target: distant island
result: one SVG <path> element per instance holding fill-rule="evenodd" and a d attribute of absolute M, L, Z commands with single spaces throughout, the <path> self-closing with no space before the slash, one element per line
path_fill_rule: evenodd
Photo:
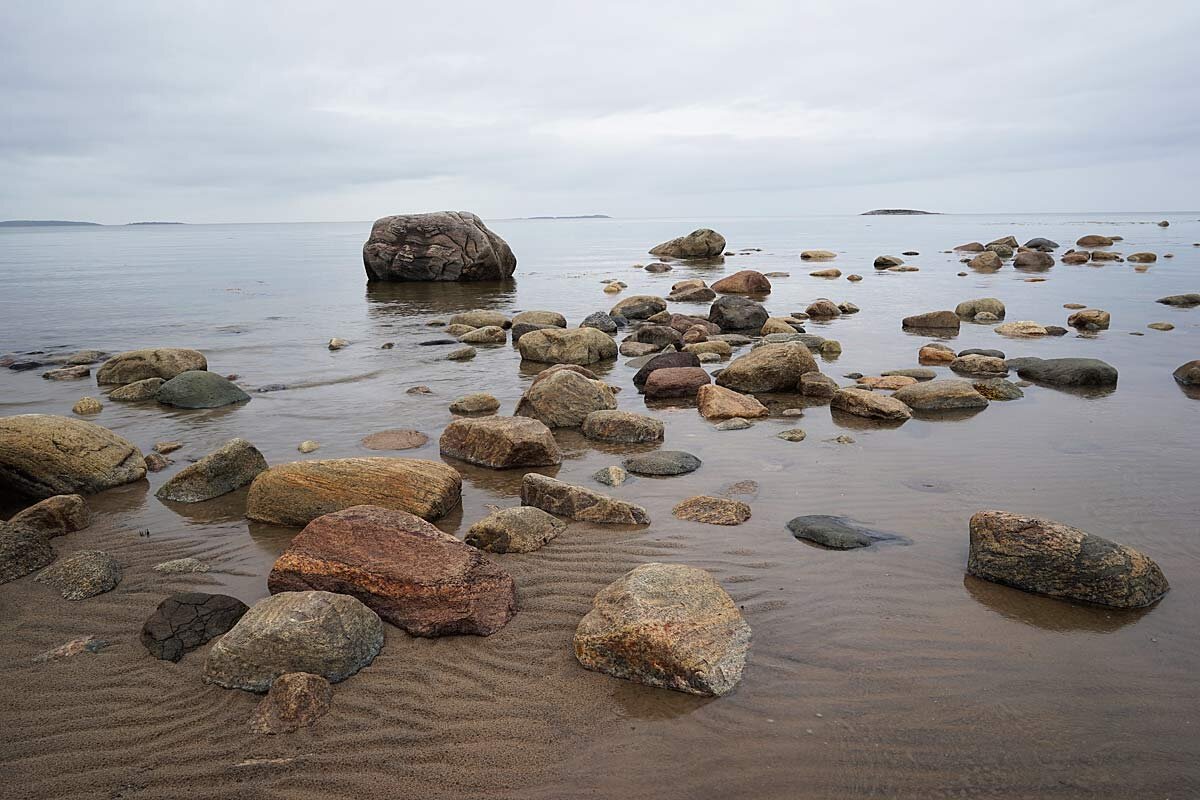
<path fill-rule="evenodd" d="M 558 216 L 534 216 L 523 218 L 531 220 L 562 220 L 585 219 L 611 219 L 611 216 L 602 214 L 594 214 L 590 215 Z"/>
<path fill-rule="evenodd" d="M 0 227 L 69 227 L 73 226 L 100 227 L 109 227 L 103 224 L 85 221 L 53 220 L 4 220 L 0 222 Z M 126 223 L 125 226 L 170 225 L 183 225 L 187 223 L 171 222 L 147 221 L 149 222 L 138 222 Z"/>
<path fill-rule="evenodd" d="M 862 216 L 873 215 L 936 215 L 941 212 L 932 212 L 920 210 L 906 209 L 876 209 L 861 213 Z"/>

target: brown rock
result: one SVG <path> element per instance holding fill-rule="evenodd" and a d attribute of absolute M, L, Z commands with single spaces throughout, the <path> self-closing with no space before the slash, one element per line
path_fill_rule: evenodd
<path fill-rule="evenodd" d="M 999 255 L 992 251 L 985 251 L 970 260 L 968 264 L 972 269 L 988 271 L 993 271 L 1002 268 L 1003 262 Z"/>
<path fill-rule="evenodd" d="M 769 410 L 753 396 L 745 395 L 717 385 L 704 385 L 699 388 L 697 396 L 699 413 L 707 420 L 721 420 L 733 418 L 758 418 L 768 416 Z"/>
<path fill-rule="evenodd" d="M 83 497 L 76 494 L 49 497 L 23 510 L 11 518 L 9 525 L 23 527 L 41 532 L 49 538 L 63 535 L 85 529 L 91 524 L 92 514 Z"/>
<path fill-rule="evenodd" d="M 839 388 L 835 380 L 816 371 L 802 374 L 799 387 L 800 391 L 804 396 L 822 399 L 830 399 Z"/>
<path fill-rule="evenodd" d="M 1014 267 L 1024 269 L 1047 269 L 1053 266 L 1055 262 L 1053 257 L 1049 252 L 1034 251 L 1030 250 L 1017 253 L 1014 262 Z"/>
<path fill-rule="evenodd" d="M 965 243 L 954 248 L 955 251 L 966 252 L 983 252 L 985 248 L 983 244 L 978 242 Z"/>
<path fill-rule="evenodd" d="M 428 436 L 419 431 L 408 429 L 392 429 L 371 434 L 360 440 L 363 446 L 371 450 L 405 450 L 418 448 L 424 446 L 429 440 Z"/>
<path fill-rule="evenodd" d="M 602 381 L 589 379 L 573 371 L 560 370 L 549 374 L 543 373 L 530 385 L 519 402 L 515 412 L 517 416 L 535 418 L 550 428 L 579 427 L 587 416 L 595 410 L 616 409 L 616 399 L 610 387 Z"/>
<path fill-rule="evenodd" d="M 203 354 L 195 350 L 180 348 L 158 348 L 123 352 L 110 357 L 99 369 L 96 376 L 98 385 L 124 385 L 154 377 L 168 380 L 188 371 L 207 370 L 207 362 Z"/>
<path fill-rule="evenodd" d="M 958 331 L 962 322 L 954 311 L 945 311 L 936 311 L 905 317 L 902 321 L 902 327 L 911 328 L 946 329 Z"/>
<path fill-rule="evenodd" d="M 817 318 L 828 318 L 840 316 L 842 312 L 837 304 L 826 298 L 819 298 L 811 303 L 804 312 L 810 317 Z"/>
<path fill-rule="evenodd" d="M 682 501 L 675 506 L 672 512 L 675 517 L 683 520 L 710 524 L 732 526 L 742 524 L 751 518 L 751 507 L 742 501 L 723 497 L 695 496 Z"/>
<path fill-rule="evenodd" d="M 606 524 L 642 525 L 650 523 L 649 514 L 642 507 L 606 496 L 585 487 L 577 486 L 535 473 L 528 473 L 523 478 L 521 496 L 523 505 L 537 507 L 547 512 L 579 521 Z"/>
<path fill-rule="evenodd" d="M 648 399 L 657 399 L 695 396 L 700 387 L 710 383 L 711 378 L 702 367 L 676 367 L 657 369 L 650 373 L 644 386 L 644 393 Z"/>
<path fill-rule="evenodd" d="M 498 510 L 470 526 L 464 539 L 467 544 L 478 549 L 499 554 L 532 552 L 539 549 L 566 529 L 566 524 L 549 513 L 532 506 L 518 506 Z"/>
<path fill-rule="evenodd" d="M 130 443 L 106 428 L 81 420 L 52 415 L 27 414 L 0 418 L 0 489 L 6 488 L 20 495 L 42 498 L 65 494 L 91 494 L 145 478 L 146 469 L 142 453 Z"/>
<path fill-rule="evenodd" d="M 664 423 L 656 418 L 636 413 L 616 410 L 597 410 L 587 415 L 582 424 L 582 432 L 585 437 L 593 440 L 618 443 L 642 443 L 662 441 L 664 437 Z"/>
<path fill-rule="evenodd" d="M 424 460 L 383 457 L 367 457 L 302 461 L 273 467 L 258 476 L 251 485 L 247 502 L 247 517 L 259 521 L 299 527 L 322 515 L 357 505 L 374 505 L 406 511 L 426 519 L 438 519 L 458 505 L 461 498 L 461 477 L 458 472 L 443 463 Z"/>
<path fill-rule="evenodd" d="M 274 679 L 268 692 L 256 707 L 250 721 L 251 732 L 262 734 L 273 734 L 288 733 L 313 724 L 327 712 L 332 698 L 332 686 L 324 677 L 302 672 L 281 674 Z"/>
<path fill-rule="evenodd" d="M 806 373 L 819 371 L 816 363 L 807 347 L 797 341 L 761 345 L 732 361 L 717 377 L 717 385 L 745 393 L 776 392 L 797 392 L 801 376 Z"/>
<path fill-rule="evenodd" d="M 763 274 L 754 270 L 741 270 L 714 283 L 711 287 L 714 292 L 746 294 L 765 294 L 771 291 L 771 283 Z"/>
<path fill-rule="evenodd" d="M 1068 324 L 1076 328 L 1093 330 L 1098 329 L 1109 329 L 1111 318 L 1109 312 L 1099 309 L 1084 309 L 1071 314 L 1068 319 Z"/>
<path fill-rule="evenodd" d="M 473 393 L 458 398 L 450 404 L 449 410 L 454 413 L 490 413 L 499 409 L 501 403 L 493 396 L 486 393 Z"/>
<path fill-rule="evenodd" d="M 1091 235 L 1086 235 L 1077 240 L 1076 245 L 1080 247 L 1085 247 L 1089 248 L 1096 247 L 1106 247 L 1114 244 L 1114 240 L 1106 236 L 1093 234 Z"/>
<path fill-rule="evenodd" d="M 860 417 L 890 421 L 903 421 L 911 418 L 911 411 L 907 405 L 891 396 L 881 395 L 865 389 L 846 388 L 837 390 L 832 399 L 830 405 L 831 409 Z"/>
<path fill-rule="evenodd" d="M 443 455 L 495 469 L 552 465 L 561 463 L 562 455 L 549 428 L 539 420 L 525 417 L 509 417 L 489 416 L 455 420 L 445 428 L 440 439 L 440 451 Z"/>
<path fill-rule="evenodd" d="M 873 390 L 896 390 L 917 382 L 916 378 L 900 375 L 894 375 L 890 376 L 870 376 L 864 377 L 858 380 L 859 384 Z"/>

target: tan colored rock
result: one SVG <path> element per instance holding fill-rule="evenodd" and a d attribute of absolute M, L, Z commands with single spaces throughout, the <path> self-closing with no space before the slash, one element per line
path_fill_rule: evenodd
<path fill-rule="evenodd" d="M 914 328 L 959 330 L 961 323 L 959 316 L 953 311 L 946 310 L 928 312 L 907 317 L 902 320 L 902 328 Z"/>
<path fill-rule="evenodd" d="M 646 319 L 658 313 L 666 311 L 667 305 L 665 300 L 661 297 L 645 295 L 636 295 L 625 298 L 612 307 L 609 313 L 612 317 L 622 316 L 628 319 Z"/>
<path fill-rule="evenodd" d="M 1109 328 L 1111 319 L 1109 312 L 1099 309 L 1088 308 L 1075 312 L 1068 317 L 1068 324 L 1075 328 L 1092 330 Z"/>
<path fill-rule="evenodd" d="M 699 413 L 707 420 L 721 420 L 733 418 L 761 418 L 769 415 L 768 409 L 755 398 L 720 386 L 711 384 L 700 387 L 697 396 Z"/>
<path fill-rule="evenodd" d="M 914 410 L 923 411 L 940 411 L 979 408 L 986 407 L 989 403 L 986 397 L 977 391 L 971 382 L 960 380 L 933 380 L 913 384 L 897 391 L 892 397 Z"/>
<path fill-rule="evenodd" d="M 160 388 L 165 382 L 163 378 L 153 377 L 120 386 L 110 392 L 108 396 L 110 400 L 126 402 L 150 400 L 154 398 Z"/>
<path fill-rule="evenodd" d="M 815 271 L 809 273 L 811 277 L 826 278 L 836 278 L 841 277 L 842 273 L 838 268 L 829 268 Z"/>
<path fill-rule="evenodd" d="M 611 388 L 602 381 L 589 379 L 572 371 L 560 370 L 533 381 L 517 405 L 515 415 L 523 417 L 531 417 L 540 421 L 550 428 L 580 427 L 587 416 L 594 411 L 616 408 L 617 402 Z"/>
<path fill-rule="evenodd" d="M 891 376 L 867 376 L 859 379 L 858 383 L 872 390 L 896 390 L 917 382 L 915 378 L 899 375 Z"/>
<path fill-rule="evenodd" d="M 504 344 L 507 340 L 507 333 L 504 328 L 497 326 L 483 326 L 485 327 L 476 328 L 458 337 L 458 341 L 467 344 Z"/>
<path fill-rule="evenodd" d="M 92 494 L 145 478 L 146 470 L 143 454 L 133 445 L 108 429 L 82 420 L 52 415 L 28 414 L 0 418 L 0 489 L 7 489 L 19 495 L 41 498 L 64 494 Z"/>
<path fill-rule="evenodd" d="M 443 430 L 439 445 L 443 455 L 495 469 L 505 469 L 517 467 L 547 466 L 561 463 L 562 455 L 549 428 L 539 420 L 525 417 L 486 416 L 461 419 L 452 422 Z"/>
<path fill-rule="evenodd" d="M 800 256 L 802 260 L 815 260 L 819 261 L 826 260 L 831 260 L 836 258 L 836 253 L 826 250 L 815 249 L 802 251 Z"/>
<path fill-rule="evenodd" d="M 425 519 L 439 519 L 459 504 L 461 497 L 461 477 L 457 471 L 443 463 L 424 460 L 383 457 L 367 457 L 302 461 L 275 466 L 258 476 L 251 485 L 247 501 L 247 517 L 253 520 L 300 528 L 321 515 L 358 505 L 375 505 L 409 512 Z"/>
<path fill-rule="evenodd" d="M 550 513 L 579 521 L 606 524 L 644 525 L 650 523 L 648 512 L 642 507 L 606 496 L 585 487 L 577 486 L 535 473 L 527 473 L 523 478 L 521 496 L 522 504 L 539 508 Z"/>
<path fill-rule="evenodd" d="M 1115 244 L 1112 238 L 1102 235 L 1092 234 L 1086 235 L 1077 240 L 1076 245 L 1080 247 L 1085 247 L 1089 248 L 1098 247 L 1106 247 Z"/>
<path fill-rule="evenodd" d="M 597 410 L 587 415 L 582 424 L 582 432 L 585 437 L 592 440 L 619 443 L 644 443 L 662 441 L 664 437 L 664 423 L 656 418 L 631 412 L 616 410 Z"/>
<path fill-rule="evenodd" d="M 970 260 L 968 265 L 973 269 L 979 270 L 992 271 L 1000 269 L 1003 265 L 1003 261 L 999 255 L 992 251 L 985 251 Z"/>
<path fill-rule="evenodd" d="M 801 375 L 807 372 L 820 371 L 809 349 L 797 341 L 759 346 L 734 360 L 717 376 L 717 385 L 745 393 L 776 392 L 794 392 L 798 390 Z"/>
<path fill-rule="evenodd" d="M 19 512 L 8 521 L 11 526 L 39 531 L 49 538 L 63 535 L 85 529 L 91 524 L 92 514 L 83 497 L 77 494 L 68 494 L 49 497 Z"/>
<path fill-rule="evenodd" d="M 936 344 L 929 344 L 922 347 L 918 353 L 918 359 L 920 363 L 924 365 L 939 364 L 951 364 L 956 358 L 955 352 L 947 347 Z"/>
<path fill-rule="evenodd" d="M 501 403 L 493 396 L 486 393 L 472 393 L 458 398 L 449 405 L 450 412 L 463 414 L 472 413 L 490 413 L 499 409 Z"/>
<path fill-rule="evenodd" d="M 1134 263 L 1153 263 L 1157 261 L 1157 254 L 1150 252 L 1138 252 L 1132 254 L 1127 257 L 1127 261 Z"/>
<path fill-rule="evenodd" d="M 539 508 L 531 506 L 520 506 L 500 509 L 470 526 L 464 539 L 465 543 L 478 549 L 499 554 L 532 552 L 539 549 L 566 529 L 566 523 Z"/>
<path fill-rule="evenodd" d="M 697 355 L 708 353 L 712 353 L 718 355 L 722 359 L 729 358 L 732 354 L 733 348 L 728 342 L 717 340 L 710 340 L 702 342 L 686 344 L 683 348 L 683 352 L 693 353 Z"/>
<path fill-rule="evenodd" d="M 673 515 L 681 520 L 710 524 L 732 526 L 742 524 L 751 518 L 751 507 L 744 502 L 732 498 L 705 496 L 694 496 L 686 499 L 677 504 L 672 511 Z"/>
<path fill-rule="evenodd" d="M 867 389 L 845 388 L 835 392 L 830 404 L 831 409 L 860 417 L 890 421 L 903 421 L 911 418 L 911 411 L 907 405 L 893 397 L 875 393 Z"/>
<path fill-rule="evenodd" d="M 1043 336 L 1047 335 L 1047 330 L 1044 326 L 1032 321 L 1025 320 L 1005 323 L 996 326 L 993 330 L 998 334 L 1011 337 L 1030 337 Z"/>
<path fill-rule="evenodd" d="M 195 350 L 180 348 L 157 348 L 123 352 L 108 359 L 99 369 L 96 377 L 99 385 L 124 385 L 149 378 L 160 378 L 168 380 L 184 372 L 207 369 L 207 362 L 203 354 Z"/>
<path fill-rule="evenodd" d="M 493 327 L 507 328 L 511 326 L 511 320 L 501 312 L 490 310 L 479 309 L 456 314 L 450 317 L 449 325 L 464 325 L 473 328 Z"/>
<path fill-rule="evenodd" d="M 615 359 L 617 355 L 617 345 L 610 336 L 597 329 L 588 327 L 568 329 L 550 328 L 536 330 L 526 334 L 519 339 L 517 346 L 522 358 L 526 360 L 554 364 L 569 364 L 586 365 L 609 359 Z"/>

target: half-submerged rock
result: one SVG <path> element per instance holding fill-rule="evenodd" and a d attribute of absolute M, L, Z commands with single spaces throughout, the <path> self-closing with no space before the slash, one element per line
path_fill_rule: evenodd
<path fill-rule="evenodd" d="M 355 597 L 386 621 L 416 636 L 432 637 L 456 634 L 490 635 L 504 626 L 516 612 L 515 584 L 511 576 L 472 547 L 410 513 L 372 506 L 358 506 L 316 518 L 298 534 L 274 565 L 266 582 L 271 593 L 317 590 L 335 592 Z"/>
<path fill-rule="evenodd" d="M 1044 359 L 1033 357 L 1020 358 L 1008 359 L 1006 363 L 1011 369 L 1015 369 L 1020 377 L 1049 385 L 1083 387 L 1095 386 L 1099 387 L 1116 385 L 1118 378 L 1118 370 L 1100 359 L 1084 358 L 1064 358 Z"/>
<path fill-rule="evenodd" d="M 534 472 L 524 475 L 521 492 L 522 505 L 537 507 L 547 512 L 579 521 L 606 524 L 642 525 L 651 523 L 648 512 L 642 507 L 604 495 L 587 488 L 566 483 Z"/>
<path fill-rule="evenodd" d="M 726 241 L 722 235 L 710 229 L 702 228 L 685 235 L 657 245 L 648 252 L 652 255 L 662 257 L 684 259 L 709 258 L 721 255 L 725 251 Z"/>
<path fill-rule="evenodd" d="M 67 494 L 92 494 L 145 478 L 146 468 L 143 455 L 139 449 L 110 430 L 86 421 L 53 415 L 29 414 L 0 418 L 0 489 L 6 488 L 20 495 L 38 498 Z"/>
<path fill-rule="evenodd" d="M 260 474 L 251 485 L 247 501 L 247 517 L 254 520 L 300 528 L 321 515 L 358 505 L 374 505 L 406 511 L 426 519 L 439 519 L 458 505 L 461 499 L 461 477 L 457 471 L 443 463 L 425 460 L 382 457 L 368 457 L 303 461 L 275 466 Z"/>
<path fill-rule="evenodd" d="M 226 687 L 258 692 L 266 692 L 278 676 L 293 672 L 306 672 L 322 676 L 335 683 L 345 679 L 371 663 L 382 647 L 384 636 L 382 623 L 377 614 L 351 595 L 321 591 L 302 591 L 276 594 L 253 605 L 231 630 L 219 639 L 209 652 L 204 669 L 204 681 Z"/>
<path fill-rule="evenodd" d="M 612 388 L 602 381 L 591 379 L 569 369 L 552 368 L 539 375 L 524 393 L 515 410 L 515 416 L 535 418 L 550 428 L 580 427 L 588 415 L 595 411 L 616 409 L 617 403 Z"/>
<path fill-rule="evenodd" d="M 445 428 L 439 442 L 440 452 L 444 455 L 495 469 L 522 467 L 547 466 L 561 463 L 562 455 L 549 428 L 539 420 L 526 417 L 509 417 L 490 416 L 455 420 Z"/>
<path fill-rule="evenodd" d="M 967 570 L 971 575 L 1035 593 L 1122 608 L 1140 608 L 1154 603 L 1168 591 L 1169 585 L 1155 561 L 1137 550 L 1057 522 L 1000 511 L 980 511 L 970 519 L 970 550 Z"/>
<path fill-rule="evenodd" d="M 159 499 L 189 503 L 203 502 L 233 491 L 249 483 L 258 475 L 269 468 L 265 459 L 259 450 L 245 439 L 234 438 L 217 450 L 177 473 L 157 490 L 156 495 Z"/>
<path fill-rule="evenodd" d="M 121 386 L 152 378 L 169 380 L 184 372 L 206 370 L 207 362 L 203 354 L 196 350 L 183 348 L 153 348 L 118 353 L 107 360 L 99 369 L 96 376 L 98 385 L 112 385 Z"/>
<path fill-rule="evenodd" d="M 481 219 L 471 212 L 442 212 L 387 216 L 376 220 L 363 250 L 363 259 L 368 281 L 465 281 L 502 280 L 511 277 L 516 267 L 516 259 L 507 243 L 484 224 Z"/>
<path fill-rule="evenodd" d="M 156 393 L 155 398 L 161 404 L 188 409 L 198 409 L 215 408 L 250 401 L 250 396 L 225 377 L 203 370 L 196 370 L 182 373 L 163 383 Z"/>
<path fill-rule="evenodd" d="M 708 696 L 720 696 L 732 691 L 741 677 L 752 632 L 730 597 L 708 572 L 687 565 L 650 563 L 635 568 L 597 594 L 592 608 L 577 627 L 574 639 L 575 656 L 585 668 L 651 686 Z"/>
<path fill-rule="evenodd" d="M 10 519 L 9 524 L 37 530 L 50 538 L 63 535 L 85 529 L 91 524 L 92 514 L 83 497 L 76 494 L 49 497 L 19 512 Z"/>
<path fill-rule="evenodd" d="M 553 327 L 531 331 L 520 337 L 517 346 L 522 358 L 526 360 L 550 364 L 564 364 L 587 365 L 617 357 L 617 345 L 610 336 L 593 327 L 566 329 Z"/>

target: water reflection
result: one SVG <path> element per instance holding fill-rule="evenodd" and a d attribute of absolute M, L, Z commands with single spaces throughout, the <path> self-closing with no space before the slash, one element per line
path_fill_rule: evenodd
<path fill-rule="evenodd" d="M 516 297 L 516 280 L 502 281 L 409 283 L 401 282 L 373 282 L 366 285 L 367 312 L 372 319 L 379 320 L 392 316 L 411 317 L 433 314 L 451 314 L 474 309 L 507 309 Z"/>
<path fill-rule="evenodd" d="M 196 503 L 185 503 L 155 498 L 163 507 L 193 525 L 205 525 L 235 522 L 245 519 L 246 507 L 249 485 L 208 501 Z"/>
<path fill-rule="evenodd" d="M 969 408 L 934 410 L 923 410 L 913 409 L 913 417 L 922 421 L 941 422 L 960 422 L 967 421 L 986 409 L 986 407 Z"/>
<path fill-rule="evenodd" d="M 883 430 L 899 428 L 907 420 L 882 420 L 863 417 L 831 408 L 832 420 L 837 427 L 852 430 Z"/>
<path fill-rule="evenodd" d="M 1003 617 L 1045 630 L 1062 632 L 1077 631 L 1084 632 L 1111 633 L 1137 621 L 1151 609 L 1115 609 L 1078 603 L 1039 595 L 977 578 L 966 573 L 963 579 L 964 587 L 971 598 Z"/>
<path fill-rule="evenodd" d="M 613 681 L 612 698 L 619 707 L 619 713 L 624 717 L 650 721 L 659 721 L 679 718 L 698 711 L 717 698 L 699 696 L 647 686 L 629 681 Z"/>
<path fill-rule="evenodd" d="M 462 477 L 464 485 L 485 492 L 494 497 L 509 500 L 519 496 L 524 475 L 528 473 L 535 473 L 555 477 L 560 469 L 559 464 L 534 468 L 490 469 L 459 460 L 442 454 L 441 460 L 459 472 Z"/>

